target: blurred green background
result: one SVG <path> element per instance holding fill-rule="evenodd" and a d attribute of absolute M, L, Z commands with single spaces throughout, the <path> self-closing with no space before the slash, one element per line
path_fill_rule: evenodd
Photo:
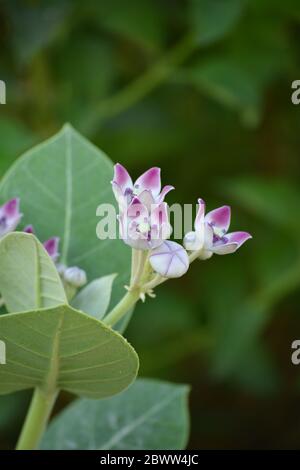
<path fill-rule="evenodd" d="M 232 206 L 232 228 L 250 231 L 255 237 L 236 254 L 194 264 L 186 277 L 161 286 L 157 299 L 138 307 L 126 334 L 141 356 L 141 375 L 192 384 L 190 448 L 300 448 L 300 368 L 291 364 L 291 342 L 300 337 L 300 184 L 300 108 L 291 103 L 291 82 L 300 78 L 300 0 L 102 0 L 6 1 L 0 1 L 0 78 L 7 84 L 7 104 L 0 107 L 0 175 L 25 150 L 57 131 L 67 120 L 113 159 L 122 163 L 136 176 L 152 165 L 162 166 L 164 182 L 174 184 L 177 189 L 167 197 L 169 202 L 194 203 L 199 196 L 206 200 L 210 209 L 226 203 Z M 28 401 L 27 393 L 0 398 L 0 448 L 12 447 Z"/>

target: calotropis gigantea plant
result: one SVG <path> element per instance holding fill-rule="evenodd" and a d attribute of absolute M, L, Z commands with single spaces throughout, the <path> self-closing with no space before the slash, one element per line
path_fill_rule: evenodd
<path fill-rule="evenodd" d="M 3 205 L 0 209 L 0 289 L 3 307 L 0 317 L 0 344 L 5 346 L 6 357 L 0 359 L 0 395 L 34 388 L 32 401 L 16 449 L 183 449 L 188 438 L 187 387 L 149 380 L 136 380 L 139 364 L 137 353 L 122 335 L 134 306 L 141 299 L 155 295 L 155 289 L 166 280 L 184 275 L 194 259 L 208 259 L 213 253 L 224 254 L 234 251 L 251 236 L 244 232 L 227 233 L 230 220 L 230 209 L 226 206 L 204 215 L 204 202 L 199 199 L 199 209 L 195 223 L 195 231 L 186 234 L 183 245 L 169 239 L 172 231 L 165 197 L 173 186 L 161 188 L 159 168 L 151 168 L 133 183 L 127 171 L 118 163 L 115 168 L 106 156 L 67 125 L 57 135 L 28 152 L 13 165 L 0 184 L 0 195 Z M 111 239 L 100 241 L 96 235 L 97 216 L 96 207 L 100 204 L 115 204 L 114 197 L 117 203 L 121 240 Z M 79 398 L 47 425 L 54 405 L 60 391 L 68 391 Z M 171 426 L 172 432 L 166 432 L 165 422 Z M 34 233 L 47 242 L 41 244 Z M 113 172 L 112 190 L 110 183 Z"/>

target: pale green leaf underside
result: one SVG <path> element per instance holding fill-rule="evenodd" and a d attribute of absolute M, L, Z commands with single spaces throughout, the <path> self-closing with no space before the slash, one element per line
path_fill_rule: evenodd
<path fill-rule="evenodd" d="M 187 443 L 189 428 L 189 420 L 187 399 L 189 390 L 187 386 L 181 385 L 175 385 L 163 382 L 143 379 L 138 381 L 129 389 L 117 396 L 101 401 L 97 401 L 82 399 L 76 401 L 58 416 L 50 425 L 44 437 L 41 445 L 41 449 L 68 450 L 74 449 L 85 450 L 161 450 L 184 449 Z"/>
<path fill-rule="evenodd" d="M 82 289 L 72 302 L 72 305 L 75 309 L 80 310 L 100 320 L 102 319 L 107 311 L 110 302 L 112 290 L 113 283 L 116 277 L 116 274 L 110 274 L 112 275 L 104 276 L 95 280 Z"/>
<path fill-rule="evenodd" d="M 28 151 L 20 158 L 16 162 L 0 183 L 0 203 L 14 197 L 20 197 L 21 203 L 21 210 L 24 215 L 19 229 L 28 224 L 34 224 L 38 238 L 43 241 L 53 236 L 60 236 L 60 246 L 61 260 L 69 266 L 79 266 L 87 272 L 89 281 L 115 272 L 119 274 L 114 286 L 112 304 L 116 303 L 124 293 L 124 286 L 128 281 L 130 269 L 130 251 L 121 240 L 99 240 L 96 235 L 96 227 L 99 219 L 96 215 L 96 209 L 100 203 L 115 203 L 110 183 L 113 175 L 113 165 L 106 155 L 85 139 L 70 126 L 66 125 L 61 131 L 48 140 Z"/>
<path fill-rule="evenodd" d="M 22 233 L 11 233 L 2 239 L 0 243 L 0 291 L 9 312 L 16 312 L 33 310 L 41 308 L 50 308 L 67 302 L 65 292 L 55 265 L 42 245 L 33 235 Z"/>
<path fill-rule="evenodd" d="M 0 316 L 0 339 L 6 343 L 7 357 L 7 364 L 0 367 L 0 394 L 10 393 L 19 390 L 37 387 L 63 389 L 78 395 L 91 398 L 101 398 L 113 395 L 120 392 L 131 384 L 136 376 L 138 368 L 138 357 L 134 350 L 123 337 L 97 320 L 71 308 L 65 304 L 55 308 L 36 311 L 4 315 Z"/>

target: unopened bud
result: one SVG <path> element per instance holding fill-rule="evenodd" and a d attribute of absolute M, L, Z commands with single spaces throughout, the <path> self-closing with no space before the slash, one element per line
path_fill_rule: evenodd
<path fill-rule="evenodd" d="M 65 270 L 64 274 L 64 278 L 65 282 L 66 282 L 77 288 L 83 287 L 87 282 L 87 276 L 85 271 L 77 267 L 70 267 Z"/>

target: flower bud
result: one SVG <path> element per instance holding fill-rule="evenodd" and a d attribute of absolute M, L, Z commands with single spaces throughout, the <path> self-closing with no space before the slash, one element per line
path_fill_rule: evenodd
<path fill-rule="evenodd" d="M 68 267 L 64 272 L 64 280 L 69 284 L 77 288 L 83 287 L 87 282 L 87 276 L 85 271 L 77 267 Z"/>
<path fill-rule="evenodd" d="M 189 259 L 187 253 L 183 247 L 177 243 L 172 241 L 166 241 L 157 248 L 151 251 L 149 259 L 151 266 L 155 272 L 166 278 L 175 278 L 180 277 L 186 273 L 189 267 Z"/>

